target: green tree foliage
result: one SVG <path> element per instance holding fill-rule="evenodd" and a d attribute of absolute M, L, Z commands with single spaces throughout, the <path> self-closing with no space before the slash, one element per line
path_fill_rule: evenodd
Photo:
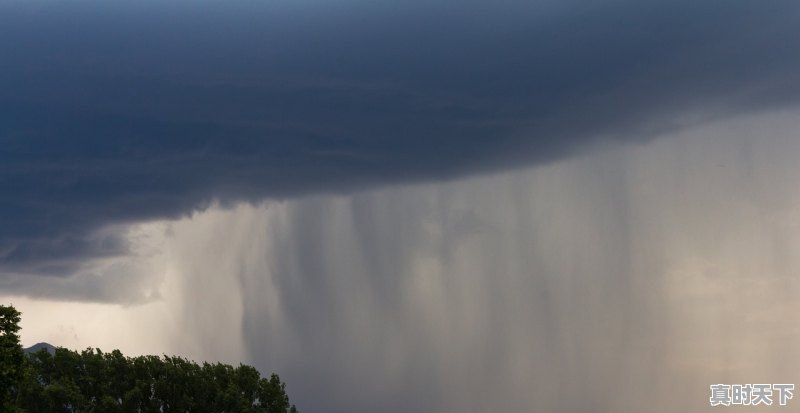
<path fill-rule="evenodd" d="M 24 358 L 22 349 L 19 342 L 19 335 L 17 334 L 20 329 L 19 324 L 21 315 L 13 306 L 4 306 L 0 305 L 0 406 L 10 406 L 12 400 L 15 396 L 16 386 L 23 374 L 24 364 Z"/>
<path fill-rule="evenodd" d="M 0 307 L 2 314 L 2 363 L 0 367 L 3 395 L 0 412 L 127 413 L 176 413 L 297 413 L 295 406 L 291 405 L 285 391 L 285 386 L 275 374 L 263 378 L 255 368 L 245 365 L 234 366 L 218 363 L 205 363 L 201 365 L 180 357 L 158 356 L 126 357 L 117 350 L 106 354 L 98 349 L 86 349 L 82 353 L 58 347 L 53 355 L 44 350 L 24 357 L 17 334 L 20 315 L 13 307 Z"/>

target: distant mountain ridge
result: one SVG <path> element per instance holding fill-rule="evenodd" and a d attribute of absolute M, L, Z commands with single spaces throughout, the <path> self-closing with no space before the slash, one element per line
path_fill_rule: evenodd
<path fill-rule="evenodd" d="M 24 349 L 25 354 L 30 354 L 35 353 L 41 350 L 41 349 L 45 349 L 48 353 L 52 354 L 56 353 L 55 352 L 56 347 L 48 343 L 42 342 L 41 342 L 29 347 Z"/>

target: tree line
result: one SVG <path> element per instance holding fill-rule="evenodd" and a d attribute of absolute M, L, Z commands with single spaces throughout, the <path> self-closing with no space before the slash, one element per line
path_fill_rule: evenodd
<path fill-rule="evenodd" d="M 118 349 L 107 353 L 91 348 L 78 352 L 58 347 L 53 355 L 44 349 L 32 354 L 25 354 L 19 342 L 20 314 L 14 307 L 0 305 L 0 413 L 41 412 L 86 413 L 151 413 L 239 413 L 296 413 L 297 409 L 289 401 L 284 384 L 275 373 L 268 378 L 262 377 L 254 367 L 246 365 L 233 366 L 220 363 L 196 363 L 181 357 L 159 356 L 126 357 Z"/>

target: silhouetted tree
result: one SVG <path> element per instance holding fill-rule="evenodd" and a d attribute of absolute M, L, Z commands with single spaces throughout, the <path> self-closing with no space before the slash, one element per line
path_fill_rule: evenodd
<path fill-rule="evenodd" d="M 0 373 L 2 395 L 0 412 L 133 413 L 297 413 L 285 392 L 285 386 L 275 374 L 263 379 L 255 368 L 245 365 L 235 367 L 220 363 L 205 363 L 201 365 L 180 357 L 154 356 L 126 357 L 118 350 L 108 353 L 89 348 L 81 353 L 58 347 L 52 355 L 44 349 L 25 357 L 18 338 L 20 315 L 13 307 L 0 306 L 2 337 L 2 363 Z"/>
<path fill-rule="evenodd" d="M 16 396 L 18 389 L 18 385 L 23 375 L 24 363 L 24 356 L 23 351 L 19 342 L 19 335 L 17 334 L 20 329 L 19 323 L 21 319 L 21 314 L 12 306 L 4 306 L 0 305 L 0 411 L 12 411 L 12 401 Z"/>

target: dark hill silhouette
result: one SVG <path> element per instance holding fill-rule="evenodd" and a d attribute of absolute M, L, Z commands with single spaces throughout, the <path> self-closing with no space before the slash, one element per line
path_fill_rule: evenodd
<path fill-rule="evenodd" d="M 47 351 L 47 352 L 51 354 L 55 354 L 56 347 L 48 343 L 41 342 L 29 347 L 24 349 L 25 354 L 30 354 L 35 353 L 43 349 Z"/>

